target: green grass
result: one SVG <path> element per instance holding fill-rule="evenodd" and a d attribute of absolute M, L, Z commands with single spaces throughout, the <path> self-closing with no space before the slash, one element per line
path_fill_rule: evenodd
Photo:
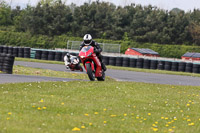
<path fill-rule="evenodd" d="M 65 72 L 61 71 L 55 71 L 47 69 L 34 68 L 21 66 L 17 65 L 14 65 L 13 72 L 13 74 L 28 75 L 42 76 L 51 77 L 67 78 L 74 79 L 84 79 L 89 80 L 88 75 L 84 72 L 80 74 L 78 73 Z M 107 76 L 106 79 L 106 80 L 110 81 L 114 81 L 113 79 Z"/>
<path fill-rule="evenodd" d="M 135 68 L 125 67 L 109 66 L 105 66 L 109 69 L 123 70 L 134 71 L 139 72 L 154 73 L 164 74 L 177 75 L 189 76 L 200 77 L 200 74 L 192 73 L 182 72 L 168 71 L 164 70 L 160 70 L 144 69 Z M 17 61 L 25 61 L 36 62 L 43 63 L 58 64 L 62 64 L 63 66 L 63 62 L 55 61 L 50 61 L 42 60 L 32 59 L 20 58 L 16 58 Z"/>
<path fill-rule="evenodd" d="M 200 99 L 200 87 L 162 85 L 141 83 L 108 81 L 104 82 L 96 82 L 75 81 L 71 82 L 52 82 L 30 83 L 4 84 L 0 84 L 0 132 L 24 133 L 28 132 L 53 133 L 75 132 L 71 130 L 75 128 L 81 132 L 94 133 L 130 133 L 139 132 L 144 133 L 148 133 L 156 131 L 159 132 L 194 133 L 199 133 L 200 129 L 200 109 L 199 105 Z"/>

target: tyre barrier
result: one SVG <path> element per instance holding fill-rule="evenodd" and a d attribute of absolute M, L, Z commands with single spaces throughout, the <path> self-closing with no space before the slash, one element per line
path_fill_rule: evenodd
<path fill-rule="evenodd" d="M 130 58 L 129 67 L 134 67 L 135 68 L 137 63 L 137 59 L 135 58 Z"/>
<path fill-rule="evenodd" d="M 42 50 L 41 52 L 41 50 L 37 50 L 35 54 L 35 59 L 41 59 Z"/>
<path fill-rule="evenodd" d="M 116 57 L 116 62 L 115 66 L 122 66 L 123 61 L 123 57 Z"/>
<path fill-rule="evenodd" d="M 172 62 L 171 71 L 178 71 L 178 62 Z"/>
<path fill-rule="evenodd" d="M 165 61 L 164 70 L 166 70 L 170 71 L 171 70 L 172 62 L 168 61 Z"/>
<path fill-rule="evenodd" d="M 18 51 L 18 57 L 24 58 L 24 48 L 19 48 Z"/>
<path fill-rule="evenodd" d="M 19 48 L 17 47 L 13 47 L 13 56 L 18 57 L 18 52 Z"/>
<path fill-rule="evenodd" d="M 151 60 L 150 65 L 150 69 L 157 69 L 158 63 L 158 61 L 156 60 Z"/>
<path fill-rule="evenodd" d="M 62 52 L 56 52 L 55 55 L 55 61 L 62 61 Z"/>
<path fill-rule="evenodd" d="M 163 61 L 159 60 L 158 63 L 157 69 L 160 70 L 164 70 L 165 62 L 166 61 Z"/>
<path fill-rule="evenodd" d="M 200 64 L 193 64 L 193 70 L 192 68 L 193 72 L 194 73 L 200 73 Z"/>
<path fill-rule="evenodd" d="M 49 51 L 48 54 L 48 60 L 55 60 L 55 52 L 53 51 Z"/>
<path fill-rule="evenodd" d="M 43 60 L 48 60 L 48 55 L 49 51 L 42 51 L 41 58 Z"/>
<path fill-rule="evenodd" d="M 3 46 L 0 46 L 0 53 L 3 53 Z"/>
<path fill-rule="evenodd" d="M 3 46 L 3 53 L 7 54 L 8 52 L 8 46 Z"/>
<path fill-rule="evenodd" d="M 186 63 L 186 65 L 185 72 L 189 72 L 192 73 L 193 64 L 191 63 Z"/>
<path fill-rule="evenodd" d="M 109 65 L 115 66 L 116 64 L 116 57 L 109 57 Z"/>
<path fill-rule="evenodd" d="M 123 59 L 122 66 L 125 67 L 129 67 L 130 62 L 130 58 L 123 57 Z"/>
<path fill-rule="evenodd" d="M 9 54 L 0 53 L 0 71 L 4 72 L 2 73 L 12 74 L 13 70 L 13 68 L 15 57 L 13 55 Z"/>
<path fill-rule="evenodd" d="M 143 68 L 146 69 L 150 69 L 150 66 L 151 60 L 147 59 L 144 59 Z"/>
<path fill-rule="evenodd" d="M 144 59 L 142 58 L 138 58 L 136 63 L 136 67 L 139 68 L 143 68 Z"/>
<path fill-rule="evenodd" d="M 178 71 L 183 72 L 185 72 L 186 64 L 185 62 L 179 62 L 178 65 Z"/>
<path fill-rule="evenodd" d="M 31 50 L 31 48 L 29 47 L 25 47 L 24 50 L 24 58 L 30 58 Z"/>

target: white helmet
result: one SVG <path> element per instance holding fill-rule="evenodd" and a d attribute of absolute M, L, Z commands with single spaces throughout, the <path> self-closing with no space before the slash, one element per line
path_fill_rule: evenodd
<path fill-rule="evenodd" d="M 90 45 L 92 41 L 92 36 L 90 34 L 86 34 L 83 38 L 85 45 Z"/>

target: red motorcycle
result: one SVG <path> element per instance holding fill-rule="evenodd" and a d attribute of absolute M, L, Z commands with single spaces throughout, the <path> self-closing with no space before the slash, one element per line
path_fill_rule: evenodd
<path fill-rule="evenodd" d="M 79 54 L 79 56 L 84 66 L 90 80 L 93 81 L 94 81 L 96 77 L 98 81 L 104 81 L 105 79 L 105 73 L 101 66 L 101 64 L 98 58 L 94 52 L 94 47 L 90 46 L 84 46 L 81 50 Z"/>

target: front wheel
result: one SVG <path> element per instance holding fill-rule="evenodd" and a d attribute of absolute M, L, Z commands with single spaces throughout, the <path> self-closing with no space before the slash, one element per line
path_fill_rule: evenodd
<path fill-rule="evenodd" d="M 88 64 L 87 62 L 86 67 L 88 76 L 90 80 L 90 81 L 94 81 L 95 79 L 95 73 L 92 71 L 91 64 Z"/>

